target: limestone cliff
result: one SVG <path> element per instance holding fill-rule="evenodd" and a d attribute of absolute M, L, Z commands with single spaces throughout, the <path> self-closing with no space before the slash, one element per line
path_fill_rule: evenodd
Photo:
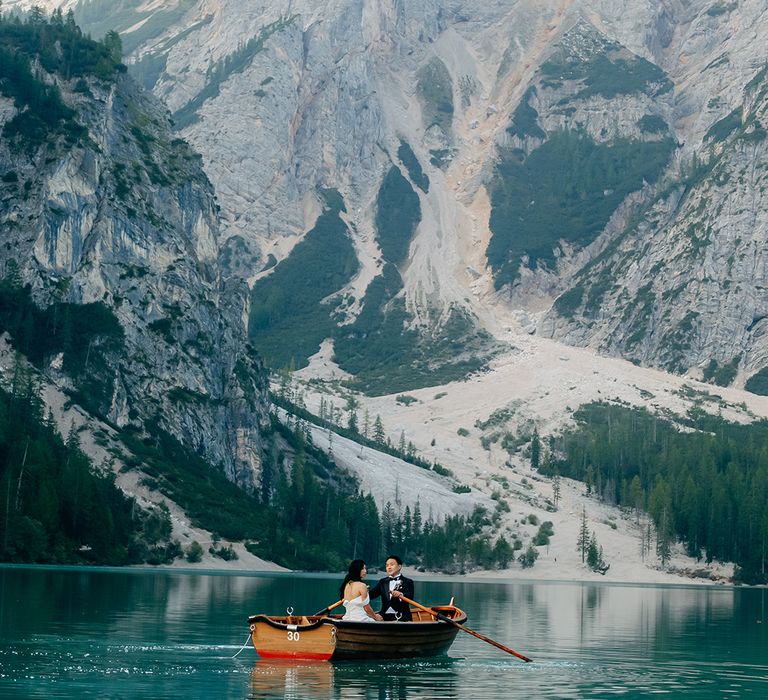
<path fill-rule="evenodd" d="M 173 0 L 158 3 L 126 2 L 110 19 L 104 0 L 49 3 L 68 8 L 98 37 L 113 25 L 121 33 L 132 73 L 168 104 L 180 133 L 199 150 L 222 207 L 221 275 L 250 284 L 260 324 L 250 335 L 265 354 L 309 327 L 313 341 L 293 359 L 302 365 L 327 336 L 335 342 L 336 362 L 377 389 L 398 369 L 386 363 L 377 328 L 405 340 L 396 350 L 404 368 L 397 386 L 449 379 L 478 367 L 509 328 L 538 333 L 677 372 L 700 371 L 740 385 L 767 364 L 762 330 L 765 279 L 759 253 L 766 231 L 760 215 L 761 122 L 746 123 L 755 90 L 747 86 L 764 64 L 766 3 L 656 0 L 631 6 L 612 0 L 492 0 L 481 7 L 465 0 L 276 0 L 260 2 Z M 322 290 L 291 328 L 284 315 L 270 327 L 264 300 L 306 298 L 282 265 L 296 250 L 303 259 L 321 260 L 328 212 L 336 211 L 334 246 L 353 245 L 355 260 L 328 273 L 332 289 L 313 278 L 308 285 Z M 329 210 L 325 193 L 337 189 L 342 205 Z M 721 139 L 724 118 L 742 124 Z"/>
<path fill-rule="evenodd" d="M 224 280 L 219 272 L 220 240 L 217 202 L 198 155 L 172 132 L 166 107 L 139 87 L 92 42 L 66 43 L 67 30 L 60 30 L 61 37 L 46 43 L 51 53 L 30 54 L 30 67 L 6 64 L 0 106 L 2 193 L 0 263 L 5 274 L 19 274 L 39 307 L 61 308 L 74 318 L 67 331 L 96 307 L 119 323 L 118 343 L 104 344 L 94 329 L 84 353 L 84 366 L 72 368 L 59 353 L 42 357 L 47 374 L 75 393 L 77 400 L 118 427 L 143 431 L 147 425 L 167 431 L 248 488 L 258 482 L 261 459 L 261 429 L 266 419 L 265 374 L 247 348 L 243 323 L 247 291 L 243 282 Z M 69 47 L 79 46 L 78 62 L 68 56 Z M 64 346 L 76 344 L 80 336 L 74 335 Z"/>

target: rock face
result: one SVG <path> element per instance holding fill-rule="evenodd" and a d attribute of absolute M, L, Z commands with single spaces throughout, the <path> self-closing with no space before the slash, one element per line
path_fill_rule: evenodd
<path fill-rule="evenodd" d="M 337 189 L 345 206 L 341 213 L 359 262 L 316 307 L 342 329 L 333 334 L 341 367 L 358 374 L 381 362 L 364 317 L 367 312 L 393 332 L 412 338 L 401 356 L 425 378 L 446 364 L 459 345 L 477 360 L 487 356 L 492 336 L 514 326 L 677 372 L 728 367 L 727 378 L 739 384 L 766 365 L 763 246 L 767 233 L 761 212 L 764 151 L 759 72 L 764 60 L 765 2 L 655 1 L 631 6 L 611 0 L 492 0 L 481 7 L 466 0 L 302 0 L 262 2 L 183 0 L 149 4 L 128 1 L 118 21 L 133 74 L 168 104 L 180 133 L 199 150 L 222 207 L 220 271 L 225 279 L 247 281 L 264 298 L 297 292 L 260 281 L 273 275 L 325 209 L 319 189 Z M 106 32 L 101 0 L 77 3 L 49 1 L 48 5 L 70 7 L 96 37 Z M 408 222 L 387 222 L 380 212 L 417 197 Z M 409 251 L 404 261 L 388 260 L 385 249 L 395 227 Z M 288 337 L 283 329 L 260 328 L 273 345 Z M 393 167 L 406 182 L 392 199 Z M 343 348 L 345 337 L 355 339 L 358 357 Z M 457 373 L 474 364 L 451 365 Z"/>
<path fill-rule="evenodd" d="M 72 111 L 63 136 L 51 132 L 42 144 L 11 136 L 14 120 L 25 108 L 1 96 L 0 123 L 4 136 L 0 143 L 0 165 L 4 175 L 0 263 L 5 273 L 18 268 L 23 281 L 31 285 L 34 300 L 42 308 L 54 303 L 101 304 L 119 321 L 123 336 L 122 347 L 105 353 L 104 364 L 94 364 L 95 345 L 88 372 L 93 390 L 84 391 L 78 377 L 62 369 L 60 357 L 47 358 L 46 372 L 65 386 L 82 392 L 80 399 L 91 410 L 122 428 L 150 426 L 167 432 L 226 471 L 230 478 L 249 488 L 258 483 L 262 453 L 260 430 L 266 422 L 266 376 L 247 350 L 243 317 L 248 292 L 243 282 L 223 280 L 219 273 L 220 239 L 217 205 L 197 154 L 171 132 L 166 107 L 119 72 L 104 79 L 91 76 L 68 80 L 39 66 L 36 71 L 39 81 L 58 86 L 63 104 Z"/>

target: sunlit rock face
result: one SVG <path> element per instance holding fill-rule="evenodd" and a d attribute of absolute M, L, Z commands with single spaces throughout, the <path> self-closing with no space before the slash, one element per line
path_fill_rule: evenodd
<path fill-rule="evenodd" d="M 406 337 L 401 354 L 410 371 L 396 387 L 459 376 L 482 363 L 509 329 L 545 335 L 676 372 L 723 369 L 738 386 L 766 364 L 764 270 L 762 90 L 751 82 L 763 67 L 766 9 L 763 2 L 620 3 L 610 0 L 536 1 L 471 3 L 460 0 L 365 0 L 250 2 L 192 0 L 149 4 L 137 1 L 117 18 L 132 75 L 169 105 L 177 131 L 199 151 L 222 208 L 217 275 L 252 286 L 251 307 L 274 295 L 276 286 L 296 298 L 283 264 L 312 231 L 328 205 L 323 190 L 338 190 L 344 207 L 337 210 L 357 259 L 301 320 L 334 340 L 337 363 L 382 391 L 382 375 L 394 375 L 375 346 L 377 326 Z M 266 355 L 297 333 L 283 317 L 279 324 L 252 326 L 251 340 Z M 104 1 L 65 4 L 95 37 L 109 29 Z M 407 253 L 404 259 L 388 259 L 388 242 L 398 235 Z M 313 341 L 294 358 L 300 366 L 321 343 Z M 384 216 L 395 204 L 409 203 L 402 219 Z"/>

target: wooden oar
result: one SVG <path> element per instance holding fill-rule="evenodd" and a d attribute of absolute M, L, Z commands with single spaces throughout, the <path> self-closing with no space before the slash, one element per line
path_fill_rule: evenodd
<path fill-rule="evenodd" d="M 315 613 L 314 616 L 321 616 L 325 615 L 334 609 L 343 604 L 344 600 L 342 599 L 331 605 Z"/>
<path fill-rule="evenodd" d="M 400 596 L 401 600 L 421 610 L 426 612 L 439 620 L 453 625 L 459 629 L 470 634 L 475 637 L 492 645 L 503 651 L 521 659 L 526 662 L 532 662 L 532 659 L 509 648 L 492 639 L 456 622 L 450 618 L 420 604 L 404 596 Z"/>

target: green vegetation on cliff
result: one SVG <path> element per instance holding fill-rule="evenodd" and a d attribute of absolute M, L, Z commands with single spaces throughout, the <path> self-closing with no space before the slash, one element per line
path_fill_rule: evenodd
<path fill-rule="evenodd" d="M 334 360 L 345 370 L 355 375 L 353 386 L 372 395 L 383 394 L 441 384 L 463 378 L 480 368 L 489 354 L 489 337 L 475 328 L 469 318 L 458 309 L 452 309 L 447 320 L 436 326 L 436 331 L 421 333 L 410 325 L 414 319 L 406 310 L 404 300 L 396 296 L 402 287 L 402 280 L 393 265 L 385 265 L 383 274 L 373 280 L 366 293 L 363 310 L 353 324 L 339 327 L 336 335 Z"/>
<path fill-rule="evenodd" d="M 119 37 L 111 33 L 102 44 L 83 36 L 69 13 L 66 18 L 57 10 L 49 20 L 39 11 L 33 11 L 24 23 L 16 16 L 0 17 L 0 93 L 13 99 L 18 113 L 4 124 L 3 133 L 18 150 L 32 150 L 62 135 L 70 146 L 87 135 L 86 129 L 77 121 L 75 111 L 65 104 L 57 86 L 44 78 L 34 66 L 39 65 L 46 73 L 54 74 L 65 80 L 80 79 L 81 91 L 89 90 L 83 78 L 92 77 L 105 81 L 112 81 L 126 68 L 121 64 Z"/>
<path fill-rule="evenodd" d="M 704 137 L 704 141 L 724 142 L 731 134 L 742 126 L 742 108 L 738 107 L 723 118 L 716 122 L 709 128 Z"/>
<path fill-rule="evenodd" d="M 21 285 L 20 279 L 11 264 L 12 272 L 0 282 L 0 333 L 9 332 L 13 347 L 26 356 L 38 368 L 45 366 L 59 353 L 62 358 L 62 367 L 76 383 L 84 404 L 98 414 L 105 414 L 111 401 L 115 377 L 107 360 L 108 355 L 120 352 L 123 347 L 123 330 L 113 312 L 102 303 L 82 304 L 55 302 L 45 308 L 40 308 L 32 299 L 30 287 Z"/>
<path fill-rule="evenodd" d="M 397 267 L 407 261 L 410 244 L 421 218 L 419 200 L 410 183 L 394 165 L 383 180 L 377 201 L 376 228 L 378 241 L 385 263 L 380 274 L 369 285 L 364 298 L 362 311 L 352 324 L 340 326 L 336 329 L 334 359 L 344 370 L 355 375 L 354 386 L 369 393 L 381 394 L 443 383 L 464 377 L 481 367 L 489 351 L 483 346 L 490 338 L 476 330 L 467 315 L 458 309 L 452 308 L 444 319 L 432 318 L 431 328 L 417 328 L 413 326 L 413 315 L 407 310 L 402 296 L 403 282 Z"/>
<path fill-rule="evenodd" d="M 552 83 L 568 80 L 581 82 L 583 86 L 573 99 L 586 99 L 598 95 L 608 99 L 621 95 L 639 92 L 653 96 L 670 91 L 674 85 L 658 66 L 635 55 L 618 56 L 612 51 L 595 53 L 586 59 L 577 54 L 555 55 L 542 65 L 541 71 L 546 80 Z M 605 48 L 617 48 L 618 44 L 612 44 Z"/>
<path fill-rule="evenodd" d="M 270 367 L 279 368 L 293 364 L 297 367 L 306 366 L 309 357 L 319 349 L 322 340 L 333 335 L 335 327 L 333 316 L 336 304 L 325 302 L 326 298 L 338 292 L 357 273 L 359 265 L 347 227 L 340 217 L 344 205 L 339 194 L 326 192 L 326 208 L 313 227 L 294 248 L 289 256 L 276 265 L 270 274 L 257 281 L 252 289 L 249 334 L 252 343 Z"/>
<path fill-rule="evenodd" d="M 542 139 L 546 138 L 546 132 L 537 124 L 538 113 L 529 103 L 530 99 L 536 94 L 535 86 L 531 86 L 523 96 L 513 115 L 510 126 L 506 130 L 510 135 L 518 137 L 522 139 L 528 136 Z"/>
<path fill-rule="evenodd" d="M 609 143 L 598 143 L 583 132 L 559 131 L 551 134 L 547 141 L 527 156 L 519 151 L 502 150 L 490 187 L 492 210 L 490 220 L 492 236 L 486 253 L 494 273 L 497 288 L 517 280 L 521 263 L 534 270 L 539 265 L 552 266 L 555 262 L 555 252 L 560 240 L 582 247 L 591 243 L 604 228 L 613 212 L 629 193 L 657 180 L 672 154 L 674 143 L 670 138 L 646 142 L 619 138 Z"/>
<path fill-rule="evenodd" d="M 340 300 L 337 293 L 356 275 L 359 264 L 346 226 L 339 215 L 345 205 L 337 191 L 325 191 L 326 208 L 314 227 L 283 261 L 253 286 L 249 330 L 250 340 L 271 368 L 304 367 L 326 337 L 334 340 L 334 359 L 342 369 L 355 375 L 354 385 L 364 391 L 380 394 L 451 381 L 479 369 L 488 353 L 487 344 L 489 337 L 477 331 L 465 313 L 453 308 L 444 320 L 435 318 L 436 331 L 421 331 L 412 327 L 413 317 L 407 310 L 402 296 L 403 282 L 397 267 L 407 262 L 409 247 L 421 217 L 419 199 L 410 183 L 396 166 L 392 166 L 383 180 L 378 196 L 375 220 L 378 241 L 385 262 L 381 273 L 368 285 L 360 314 L 351 324 L 338 325 Z"/>
<path fill-rule="evenodd" d="M 750 392 L 759 395 L 768 396 L 768 367 L 765 367 L 754 374 L 745 382 L 745 389 Z"/>
<path fill-rule="evenodd" d="M 267 40 L 274 34 L 292 23 L 294 18 L 290 17 L 278 20 L 262 28 L 258 34 L 243 45 L 238 47 L 235 51 L 209 66 L 204 87 L 186 104 L 174 113 L 173 118 L 179 130 L 197 121 L 197 110 L 208 100 L 218 96 L 222 84 L 232 75 L 244 71 L 250 64 L 258 53 L 262 51 Z"/>
<path fill-rule="evenodd" d="M 396 166 L 392 166 L 382 182 L 377 199 L 375 223 L 377 234 L 376 238 L 385 260 L 397 266 L 403 264 L 407 259 L 411 241 L 421 218 L 421 209 L 419 199 L 411 185 Z"/>
<path fill-rule="evenodd" d="M 422 102 L 424 128 L 428 129 L 436 124 L 447 136 L 451 131 L 454 110 L 453 99 L 453 86 L 450 74 L 444 63 L 438 57 L 434 57 L 419 70 L 417 76 L 417 93 Z"/>
<path fill-rule="evenodd" d="M 407 142 L 401 141 L 398 150 L 398 157 L 407 170 L 410 177 L 414 184 L 425 193 L 428 193 L 430 182 L 428 177 L 424 172 L 415 154 Z"/>

